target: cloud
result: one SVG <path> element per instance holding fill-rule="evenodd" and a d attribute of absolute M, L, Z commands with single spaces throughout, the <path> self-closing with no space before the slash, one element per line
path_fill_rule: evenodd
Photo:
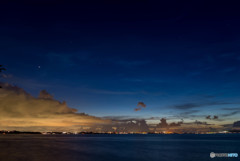
<path fill-rule="evenodd" d="M 49 94 L 46 90 L 41 90 L 38 97 L 34 97 L 21 88 L 5 83 L 0 83 L 3 88 L 0 89 L 0 125 L 2 129 L 7 130 L 18 130 L 22 131 L 26 130 L 31 131 L 81 131 L 106 132 L 110 131 L 129 132 L 138 132 L 152 130 L 156 130 L 157 127 L 161 132 L 161 128 L 177 129 L 184 128 L 182 125 L 186 125 L 188 123 L 183 123 L 183 121 L 167 123 L 166 119 L 161 119 L 161 122 L 158 124 L 147 124 L 146 121 L 160 119 L 159 117 L 153 118 L 146 118 L 144 119 L 140 117 L 133 118 L 129 116 L 120 116 L 100 118 L 98 117 L 88 115 L 84 113 L 78 113 L 76 109 L 69 107 L 66 102 L 61 102 L 54 99 L 53 95 Z M 147 107 L 144 102 L 138 102 L 137 109 L 142 109 Z M 200 124 L 204 126 L 209 124 L 202 122 L 194 122 L 192 126 Z M 198 112 L 198 110 L 188 110 L 188 114 Z"/>
<path fill-rule="evenodd" d="M 135 108 L 134 111 L 140 111 L 141 109 L 141 107 L 137 108 Z"/>
<path fill-rule="evenodd" d="M 192 103 L 186 103 L 188 104 L 175 105 L 174 107 L 178 109 L 190 109 L 195 107 L 199 107 L 199 105 Z"/>
<path fill-rule="evenodd" d="M 205 119 L 210 119 L 211 121 L 211 115 L 209 115 L 205 117 L 207 118 Z"/>
<path fill-rule="evenodd" d="M 1 77 L 7 79 L 8 78 L 12 78 L 14 76 L 10 74 L 3 74 L 3 72 L 0 76 Z"/>
<path fill-rule="evenodd" d="M 195 120 L 194 124 L 199 125 L 212 125 L 214 124 L 210 124 L 206 122 Z"/>
<path fill-rule="evenodd" d="M 114 95 L 134 95 L 141 94 L 143 95 L 154 94 L 158 95 L 162 93 L 156 92 L 140 91 L 118 91 L 120 90 L 116 91 L 110 90 L 94 89 L 85 89 L 84 88 L 85 92 L 90 93 L 99 94 Z"/>
<path fill-rule="evenodd" d="M 191 109 L 187 109 L 185 110 L 181 110 L 179 114 L 175 114 L 171 116 L 171 119 L 192 119 L 192 118 L 196 119 L 196 118 L 200 119 L 204 117 L 206 117 L 206 116 L 198 112 L 202 112 L 199 110 Z"/>
<path fill-rule="evenodd" d="M 198 110 L 188 110 L 184 112 L 182 112 L 178 115 L 183 116 L 187 116 L 192 114 L 197 113 L 200 111 Z"/>
<path fill-rule="evenodd" d="M 41 92 L 40 90 L 39 97 L 37 98 L 44 99 L 49 99 L 53 100 L 53 96 L 46 91 L 47 90 L 42 90 Z"/>
<path fill-rule="evenodd" d="M 220 102 L 208 102 L 204 103 L 187 103 L 183 104 L 175 105 L 172 107 L 174 108 L 182 110 L 195 108 L 198 107 L 211 106 L 220 105 L 233 104 L 235 103 Z M 238 104 L 237 102 L 236 104 Z"/>
<path fill-rule="evenodd" d="M 121 124 L 118 125 L 118 131 L 131 132 L 147 132 L 149 131 L 149 127 L 144 119 L 140 119 L 142 120 L 129 121 L 125 123 Z"/>
<path fill-rule="evenodd" d="M 215 115 L 214 115 L 212 119 L 211 116 L 212 115 L 209 115 L 205 117 L 207 118 L 205 119 L 212 120 L 218 120 L 219 117 Z"/>
<path fill-rule="evenodd" d="M 40 93 L 38 98 L 34 97 L 21 88 L 5 83 L 0 83 L 3 88 L 0 89 L 0 126 L 6 129 L 16 127 L 20 128 L 23 130 L 26 128 L 34 130 L 34 127 L 45 127 L 45 130 L 53 130 L 60 127 L 64 127 L 73 129 L 77 129 L 81 126 L 91 126 L 97 124 L 106 124 L 110 122 L 109 120 L 105 120 L 100 118 L 88 115 L 84 113 L 77 113 L 76 109 L 68 107 L 67 102 L 60 102 L 54 99 L 52 95 L 50 95 L 47 91 L 43 90 Z"/>
<path fill-rule="evenodd" d="M 235 115 L 239 113 L 240 113 L 240 111 L 235 111 L 225 114 L 220 115 L 223 117 L 227 117 Z"/>
<path fill-rule="evenodd" d="M 135 108 L 134 111 L 139 111 L 143 108 L 146 108 L 146 104 L 143 102 L 138 102 L 137 107 L 139 108 Z"/>
<path fill-rule="evenodd" d="M 239 110 L 240 112 L 240 108 L 238 107 L 234 107 L 232 108 L 222 108 L 222 110 L 229 111 L 238 111 Z"/>
<path fill-rule="evenodd" d="M 140 107 L 146 108 L 145 107 L 147 106 L 143 103 L 145 102 L 138 102 L 137 106 Z"/>
<path fill-rule="evenodd" d="M 161 118 L 160 121 L 159 125 L 158 123 L 156 127 L 157 128 L 165 128 L 174 127 L 181 126 L 182 123 L 183 125 L 183 120 L 179 122 L 175 123 L 176 122 L 173 122 L 169 124 L 168 124 L 166 119 L 165 118 Z"/>
<path fill-rule="evenodd" d="M 114 91 L 106 90 L 92 89 L 88 89 L 87 92 L 98 94 L 114 95 L 133 95 L 138 94 L 138 92 L 130 91 Z"/>
<path fill-rule="evenodd" d="M 131 121 L 144 120 L 142 119 L 147 120 L 158 120 L 162 118 L 158 117 L 146 117 L 142 118 L 144 117 L 139 117 L 125 116 L 105 116 L 101 118 L 106 119 L 118 122 L 124 122 Z"/>
<path fill-rule="evenodd" d="M 213 119 L 216 120 L 219 118 L 218 116 L 214 115 Z"/>
<path fill-rule="evenodd" d="M 240 121 L 237 121 L 233 123 L 233 127 L 236 128 L 240 128 Z"/>
<path fill-rule="evenodd" d="M 235 115 L 240 113 L 240 108 L 238 107 L 235 107 L 231 108 L 222 108 L 222 110 L 227 111 L 229 111 L 230 113 L 223 114 L 220 116 L 224 117 L 227 117 Z M 232 112 L 230 112 L 231 110 Z"/>

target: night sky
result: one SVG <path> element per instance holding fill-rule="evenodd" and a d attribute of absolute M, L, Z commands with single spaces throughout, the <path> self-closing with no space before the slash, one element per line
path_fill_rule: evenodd
<path fill-rule="evenodd" d="M 40 1 L 26 2 L 1 3 L 0 8 L 0 62 L 7 70 L 2 73 L 1 82 L 6 82 L 24 89 L 33 96 L 37 97 L 40 91 L 44 89 L 54 96 L 55 100 L 66 101 L 68 106 L 93 116 L 115 119 L 134 118 L 142 118 L 154 122 L 163 117 L 170 121 L 178 121 L 182 119 L 187 122 L 196 120 L 205 121 L 216 124 L 230 124 L 239 119 L 240 113 L 240 44 L 240 16 L 239 5 L 227 1 L 223 2 L 218 1 L 209 3 L 209 1 L 178 1 L 158 2 L 141 0 L 128 2 L 120 1 L 107 1 L 83 3 L 79 3 L 68 1 Z M 139 111 L 134 110 L 141 101 L 146 107 L 141 106 Z M 218 119 L 207 119 L 207 115 L 217 115 Z"/>

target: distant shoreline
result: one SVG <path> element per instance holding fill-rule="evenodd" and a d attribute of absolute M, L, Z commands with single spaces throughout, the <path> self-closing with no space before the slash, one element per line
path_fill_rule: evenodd
<path fill-rule="evenodd" d="M 112 135 L 132 135 L 136 134 L 141 135 L 171 135 L 178 134 L 176 135 L 189 134 L 197 134 L 195 135 L 204 134 L 239 134 L 240 132 L 240 130 L 234 130 L 226 132 L 215 132 L 197 133 L 161 133 L 143 132 L 132 133 L 116 132 L 104 132 L 100 133 L 90 132 L 74 132 L 76 133 L 70 132 L 41 132 L 23 131 L 8 131 L 2 130 L 4 131 L 0 131 L 0 135 L 4 135 L 19 134 L 32 134 L 37 135 L 35 134 L 42 135 L 101 135 L 105 134 Z"/>

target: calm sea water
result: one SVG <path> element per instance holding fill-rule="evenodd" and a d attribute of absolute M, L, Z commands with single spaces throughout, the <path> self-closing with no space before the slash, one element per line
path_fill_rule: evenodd
<path fill-rule="evenodd" d="M 210 152 L 221 153 L 236 153 L 240 154 L 240 134 L 223 134 L 201 135 L 185 134 L 183 135 L 0 135 L 0 160 L 3 161 L 186 161 L 229 160 L 240 160 L 240 157 L 236 158 L 217 158 L 211 159 L 209 156 Z"/>

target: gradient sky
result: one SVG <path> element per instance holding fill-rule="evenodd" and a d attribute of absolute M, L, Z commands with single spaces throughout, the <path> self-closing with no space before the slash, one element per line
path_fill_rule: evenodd
<path fill-rule="evenodd" d="M 240 114 L 240 50 L 239 46 L 240 40 L 240 12 L 238 6 L 230 2 L 226 4 L 221 2 L 213 3 L 201 1 L 181 2 L 171 1 L 164 3 L 158 3 L 142 0 L 125 3 L 121 1 L 107 1 L 91 3 L 76 3 L 60 1 L 47 1 L 0 3 L 0 52 L 1 56 L 0 63 L 7 69 L 0 81 L 7 82 L 19 86 L 36 97 L 42 88 L 54 95 L 55 99 L 67 101 L 69 106 L 91 115 L 102 117 L 106 116 L 137 117 L 141 118 L 158 117 L 164 117 L 174 120 L 205 120 L 206 115 L 217 115 L 222 122 L 231 123 L 239 118 Z M 140 111 L 133 111 L 139 101 L 143 102 L 148 106 Z"/>

